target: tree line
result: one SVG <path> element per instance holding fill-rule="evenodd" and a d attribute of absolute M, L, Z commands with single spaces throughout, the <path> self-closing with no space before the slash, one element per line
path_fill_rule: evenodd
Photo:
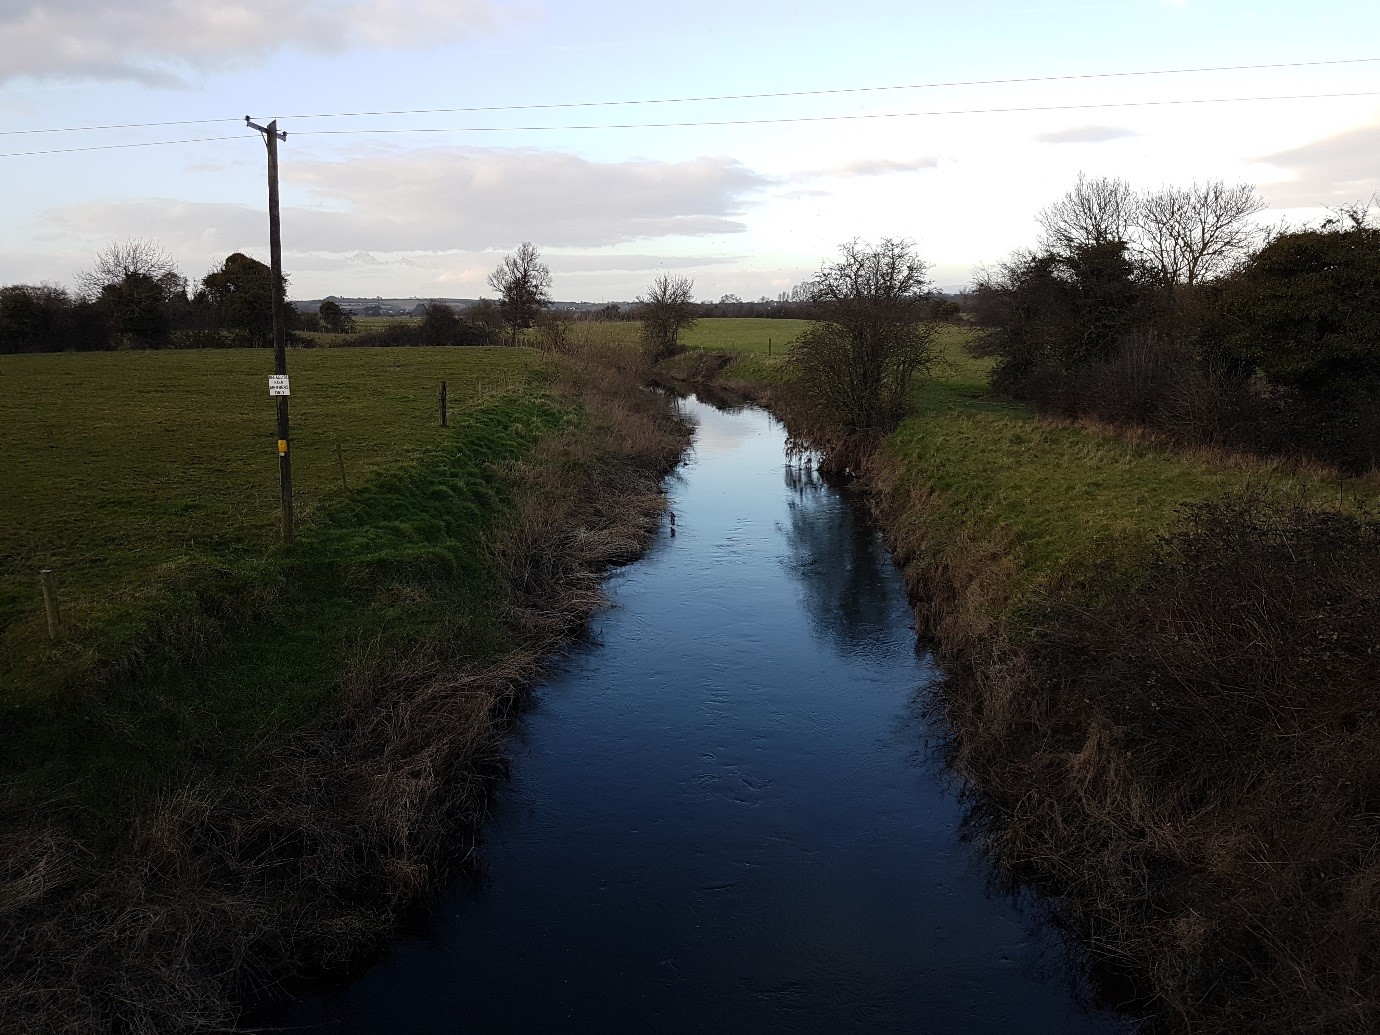
<path fill-rule="evenodd" d="M 153 242 L 135 240 L 110 244 L 78 278 L 75 291 L 51 284 L 0 286 L 0 353 L 215 347 L 271 347 L 273 291 L 270 267 L 242 253 L 233 253 L 194 284 L 189 282 L 166 252 Z M 332 344 L 365 346 L 487 345 L 516 344 L 524 332 L 537 327 L 541 339 L 562 340 L 564 324 L 578 317 L 553 308 L 551 272 L 535 247 L 526 241 L 493 271 L 488 282 L 498 296 L 461 309 L 434 300 L 423 305 L 420 322 L 400 321 L 361 331 L 354 317 L 331 298 L 322 302 L 314 314 L 286 304 L 284 314 L 290 344 L 310 345 L 303 332 L 323 332 L 344 336 Z M 780 300 L 748 303 L 727 295 L 716 303 L 695 302 L 691 296 L 692 280 L 665 274 L 632 304 L 611 304 L 579 318 L 641 321 L 661 352 L 677 347 L 679 332 L 696 318 L 723 316 L 800 316 L 800 299 L 783 294 Z"/>
<path fill-rule="evenodd" d="M 50 284 L 0 286 L 0 353 L 246 345 L 270 345 L 272 328 L 272 275 L 268 266 L 242 253 L 232 254 L 192 286 L 166 252 L 149 241 L 130 241 L 111 244 L 99 253 L 91 267 L 79 275 L 75 292 Z"/>
<path fill-rule="evenodd" d="M 1253 218 L 1265 207 L 1252 187 L 1217 182 L 1138 193 L 1122 180 L 1080 178 L 1072 190 L 1040 213 L 1041 241 L 980 275 L 967 302 L 972 316 L 985 331 L 975 350 L 996 358 L 993 386 L 1048 413 L 1143 425 L 1187 442 L 1313 457 L 1357 472 L 1380 466 L 1380 233 L 1364 203 L 1344 208 L 1318 226 L 1261 228 Z"/>

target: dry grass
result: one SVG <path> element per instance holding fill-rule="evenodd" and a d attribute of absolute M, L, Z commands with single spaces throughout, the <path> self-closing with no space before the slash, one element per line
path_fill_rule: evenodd
<path fill-rule="evenodd" d="M 437 640 L 386 653 L 373 643 L 358 643 L 329 716 L 302 734 L 264 745 L 257 780 L 227 787 L 189 785 L 170 791 L 141 817 L 117 863 L 98 860 L 39 811 L 0 818 L 0 1031 L 165 1033 L 221 1030 L 233 1024 L 244 996 L 298 973 L 348 964 L 387 933 L 402 911 L 446 870 L 468 858 L 493 780 L 505 769 L 500 738 L 549 653 L 580 629 L 602 602 L 599 572 L 646 549 L 665 501 L 659 486 L 688 441 L 688 431 L 654 395 L 641 390 L 636 361 L 585 342 L 562 366 L 561 392 L 581 404 L 584 426 L 547 437 L 514 474 L 517 514 L 486 545 L 492 565 L 510 589 L 504 615 L 521 647 L 480 668 L 460 662 L 454 645 Z"/>
<path fill-rule="evenodd" d="M 1011 629 L 1016 552 L 993 538 L 950 537 L 942 530 L 939 494 L 913 484 L 901 460 L 879 456 L 869 472 L 873 500 L 912 593 L 921 627 L 936 639 L 950 677 L 936 701 L 954 733 L 951 761 L 978 789 L 976 827 L 1013 877 L 1048 889 L 1092 960 L 1132 976 L 1142 1009 L 1170 1032 L 1364 1032 L 1380 1021 L 1380 824 L 1373 805 L 1380 795 L 1380 760 L 1372 748 L 1380 731 L 1380 577 L 1380 522 L 1253 494 L 1190 508 L 1137 583 L 1095 603 L 1068 588 L 1020 615 L 1025 628 Z"/>
<path fill-rule="evenodd" d="M 1185 442 L 1164 431 L 1143 425 L 1116 423 L 1091 415 L 1064 417 L 1042 414 L 1039 419 L 1042 425 L 1085 432 L 1105 440 L 1115 440 L 1137 448 L 1151 448 L 1173 453 L 1188 464 L 1247 474 L 1254 480 L 1304 478 L 1322 482 L 1344 480 L 1352 483 L 1366 499 L 1380 498 L 1380 471 L 1359 475 L 1348 474 L 1322 461 L 1302 455 L 1263 455 L 1227 444 L 1196 441 Z"/>

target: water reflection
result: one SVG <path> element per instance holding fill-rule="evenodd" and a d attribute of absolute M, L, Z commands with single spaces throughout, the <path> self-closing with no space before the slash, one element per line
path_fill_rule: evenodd
<path fill-rule="evenodd" d="M 513 777 L 496 798 L 484 848 L 485 879 L 449 889 L 418 932 L 397 942 L 385 959 L 345 987 L 283 1004 L 260 1021 L 287 1030 L 350 1033 L 481 1031 L 829 1032 L 892 1031 L 1093 1033 L 1123 1030 L 1116 1018 L 1079 1012 L 1061 969 L 1048 981 L 1049 944 L 1008 901 L 986 895 L 987 867 L 958 834 L 964 809 L 954 792 L 914 762 L 925 735 L 915 708 L 916 692 L 933 671 L 917 652 L 902 581 L 863 515 L 798 457 L 788 470 L 783 429 L 758 409 L 726 414 L 689 399 L 682 405 L 699 423 L 698 452 L 671 487 L 678 528 L 610 584 L 614 606 L 596 619 L 596 645 L 575 652 L 538 698 L 510 749 Z"/>
<path fill-rule="evenodd" d="M 814 465 L 789 464 L 783 469 L 790 517 L 783 527 L 790 549 L 784 563 L 801 588 L 805 607 L 816 635 L 827 638 L 842 654 L 873 649 L 895 638 L 893 601 L 889 590 L 896 573 L 875 530 L 862 511 L 837 488 L 831 487 Z"/>
<path fill-rule="evenodd" d="M 735 417 L 732 412 L 696 403 L 691 406 L 682 408 L 682 413 L 691 417 L 697 425 L 694 446 L 696 454 L 703 457 L 711 457 L 729 454 L 737 450 L 751 433 L 751 429 Z"/>

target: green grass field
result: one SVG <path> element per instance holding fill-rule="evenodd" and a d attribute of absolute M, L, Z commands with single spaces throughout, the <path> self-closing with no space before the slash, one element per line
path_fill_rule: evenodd
<path fill-rule="evenodd" d="M 763 355 L 784 355 L 789 349 L 789 342 L 808 325 L 808 321 L 798 320 L 754 318 L 712 318 L 699 320 L 682 334 L 682 344 L 691 349 Z M 637 341 L 641 326 L 634 321 L 588 321 L 575 324 L 577 329 L 583 328 L 633 344 Z M 417 324 L 420 319 L 413 317 L 357 317 L 356 322 L 360 333 L 378 330 L 400 323 Z M 297 332 L 299 336 L 321 347 L 331 347 L 350 344 L 351 336 L 319 332 Z M 533 328 L 522 332 L 522 341 L 532 344 L 537 334 Z"/>
<path fill-rule="evenodd" d="M 753 318 L 715 318 L 699 320 L 682 335 L 683 344 L 693 349 L 767 355 L 769 349 L 774 356 L 788 351 L 790 341 L 808 326 L 808 321 L 800 320 Z"/>
<path fill-rule="evenodd" d="M 0 457 L 0 527 L 0 701 L 13 704 L 44 697 L 99 665 L 113 662 L 187 602 L 188 589 L 218 580 L 221 568 L 238 574 L 263 565 L 277 544 L 278 508 L 276 432 L 266 381 L 272 354 L 252 350 L 37 355 L 0 357 L 0 434 L 14 446 Z M 295 350 L 291 353 L 294 497 L 300 522 L 308 523 L 343 490 L 334 451 L 340 445 L 349 484 L 353 489 L 384 472 L 400 470 L 446 440 L 438 418 L 438 382 L 448 380 L 452 411 L 459 413 L 510 387 L 531 385 L 542 361 L 531 352 L 496 349 Z M 55 646 L 48 638 L 37 573 L 54 568 L 62 612 L 63 640 Z"/>

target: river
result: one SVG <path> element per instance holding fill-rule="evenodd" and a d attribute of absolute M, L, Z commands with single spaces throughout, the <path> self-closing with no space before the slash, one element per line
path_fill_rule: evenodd
<path fill-rule="evenodd" d="M 1032 909 L 992 890 L 988 862 L 960 833 L 965 809 L 936 757 L 936 731 L 922 713 L 924 689 L 937 675 L 917 641 L 901 577 L 859 505 L 786 456 L 784 430 L 761 409 L 724 412 L 692 398 L 680 405 L 699 424 L 693 452 L 669 483 L 674 514 L 648 555 L 610 579 L 611 607 L 596 618 L 591 639 L 562 661 L 511 736 L 512 777 L 497 793 L 482 849 L 483 871 L 448 888 L 376 964 L 341 987 L 293 998 L 255 1019 L 266 1028 L 322 1033 L 551 1032 L 1127 1032 L 1128 1020 L 1084 1006 L 1063 950 Z"/>

